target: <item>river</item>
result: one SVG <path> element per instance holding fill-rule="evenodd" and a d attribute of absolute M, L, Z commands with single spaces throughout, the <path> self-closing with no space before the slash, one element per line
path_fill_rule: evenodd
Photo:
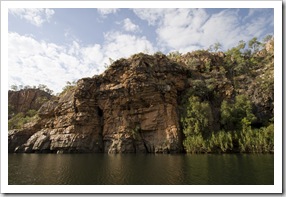
<path fill-rule="evenodd" d="M 8 184 L 11 185 L 160 185 L 259 185 L 274 185 L 274 154 L 200 154 L 196 155 L 180 154 L 119 154 L 115 155 L 105 154 L 9 154 L 8 169 Z"/>

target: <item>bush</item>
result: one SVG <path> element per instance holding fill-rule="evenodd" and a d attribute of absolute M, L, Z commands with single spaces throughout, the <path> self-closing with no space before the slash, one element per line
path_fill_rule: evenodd
<path fill-rule="evenodd" d="M 239 141 L 239 148 L 240 152 L 247 152 L 260 153 L 273 152 L 274 148 L 274 125 L 272 124 L 267 127 L 263 127 L 259 129 L 251 129 L 251 127 L 244 129 L 241 133 Z"/>
<path fill-rule="evenodd" d="M 186 137 L 194 135 L 202 134 L 204 138 L 205 137 L 208 136 L 210 132 L 213 118 L 212 119 L 212 114 L 210 106 L 208 102 L 204 101 L 205 102 L 200 102 L 199 98 L 194 96 L 190 96 L 186 108 L 186 112 L 184 117 L 182 117 L 183 128 L 183 132 L 186 136 Z"/>
<path fill-rule="evenodd" d="M 230 151 L 232 151 L 233 146 L 233 142 L 231 133 L 223 131 L 220 131 L 216 133 L 212 133 L 211 138 L 210 136 L 208 148 L 211 152 L 217 152 L 222 153 Z"/>
<path fill-rule="evenodd" d="M 237 95 L 235 99 L 235 103 L 231 103 L 224 101 L 222 102 L 221 109 L 221 123 L 225 130 L 229 131 L 240 130 L 242 129 L 244 123 L 245 124 L 250 125 L 256 118 L 255 116 L 252 112 L 252 105 L 248 98 L 244 95 Z"/>
<path fill-rule="evenodd" d="M 9 120 L 8 121 L 8 128 L 9 130 L 14 129 L 19 129 L 23 128 L 24 124 L 25 124 L 34 120 L 38 118 L 37 111 L 35 110 L 30 110 L 25 114 L 22 112 L 21 112 L 17 114 Z"/>
<path fill-rule="evenodd" d="M 189 136 L 184 140 L 183 144 L 187 153 L 203 153 L 207 152 L 207 148 L 206 143 L 201 134 L 196 135 Z"/>

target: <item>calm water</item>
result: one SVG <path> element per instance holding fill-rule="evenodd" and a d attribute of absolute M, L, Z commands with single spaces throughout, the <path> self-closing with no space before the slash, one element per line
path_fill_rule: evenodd
<path fill-rule="evenodd" d="M 198 185 L 209 185 L 213 184 L 218 185 L 237 184 L 241 185 L 264 184 L 274 184 L 274 155 L 267 154 L 263 155 L 229 154 L 231 155 L 185 155 L 183 154 L 173 155 L 133 154 L 116 155 L 100 154 L 9 154 L 9 163 L 8 167 L 9 173 L 9 184 L 14 184 L 18 185 L 27 184 L 46 184 L 51 185 L 55 184 L 90 185 L 90 184 L 97 185 L 103 184 L 136 185 L 142 184 L 147 185 L 166 184 L 183 185 L 187 184 Z"/>

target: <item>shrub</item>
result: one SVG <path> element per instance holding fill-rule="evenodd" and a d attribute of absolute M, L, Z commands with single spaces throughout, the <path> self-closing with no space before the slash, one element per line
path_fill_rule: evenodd
<path fill-rule="evenodd" d="M 235 103 L 230 103 L 226 101 L 223 101 L 221 107 L 221 123 L 225 130 L 231 131 L 236 130 L 241 130 L 244 124 L 250 125 L 256 118 L 254 114 L 252 112 L 252 105 L 248 98 L 244 95 L 237 95 L 235 99 Z"/>
<path fill-rule="evenodd" d="M 38 118 L 37 111 L 35 110 L 30 110 L 25 114 L 22 112 L 21 112 L 17 114 L 9 120 L 8 121 L 8 128 L 9 130 L 14 129 L 19 129 L 23 128 L 24 124 L 25 124 L 34 120 Z"/>
<path fill-rule="evenodd" d="M 208 102 L 204 101 L 205 102 L 200 102 L 199 98 L 194 96 L 191 96 L 188 101 L 186 108 L 186 113 L 185 117 L 182 118 L 183 128 L 183 132 L 186 136 L 186 137 L 194 135 L 202 134 L 204 137 L 209 135 L 211 129 L 212 119 L 213 121 L 211 109 Z"/>
<path fill-rule="evenodd" d="M 231 133 L 223 131 L 220 131 L 216 133 L 212 133 L 212 134 L 209 140 L 209 150 L 212 152 L 219 152 L 219 153 L 223 152 L 232 151 L 233 145 L 232 137 Z"/>
<path fill-rule="evenodd" d="M 187 153 L 203 153 L 207 152 L 207 148 L 206 143 L 201 134 L 196 135 L 189 136 L 184 140 L 183 144 Z"/>

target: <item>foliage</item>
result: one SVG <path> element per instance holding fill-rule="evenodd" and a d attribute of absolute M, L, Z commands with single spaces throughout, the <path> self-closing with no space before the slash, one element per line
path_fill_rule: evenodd
<path fill-rule="evenodd" d="M 273 152 L 274 148 L 274 126 L 275 125 L 271 124 L 267 127 L 263 127 L 259 129 L 252 129 L 250 126 L 244 127 L 239 137 L 239 151 L 242 152 L 254 152 L 258 153 L 265 152 Z"/>
<path fill-rule="evenodd" d="M 37 119 L 38 118 L 37 111 L 35 110 L 29 110 L 29 111 L 25 113 L 21 112 L 12 117 L 9 121 L 8 119 L 8 128 L 9 130 L 14 129 L 18 129 L 23 128 L 24 124 L 25 124 L 32 121 Z"/>
<path fill-rule="evenodd" d="M 185 138 L 183 144 L 186 151 L 190 153 L 206 153 L 213 152 L 217 153 L 238 152 L 256 152 L 260 153 L 273 152 L 274 146 L 273 112 L 274 92 L 274 71 L 273 36 L 267 36 L 261 43 L 256 37 L 247 42 L 241 41 L 234 47 L 226 51 L 223 55 L 218 56 L 223 57 L 221 62 L 217 55 L 220 47 L 219 43 L 210 47 L 208 51 L 200 50 L 184 55 L 178 53 L 169 55 L 178 62 L 185 62 L 187 68 L 191 70 L 192 74 L 189 78 L 191 88 L 187 91 L 185 91 L 181 101 L 181 124 Z M 211 53 L 209 51 L 216 51 Z"/>
<path fill-rule="evenodd" d="M 185 148 L 185 150 L 189 153 L 202 153 L 207 152 L 207 150 L 206 143 L 201 134 L 196 134 L 198 135 L 193 135 L 189 136 L 184 140 L 183 144 Z"/>
<path fill-rule="evenodd" d="M 209 151 L 214 152 L 222 153 L 223 152 L 232 151 L 233 146 L 232 137 L 231 133 L 230 132 L 226 132 L 222 130 L 216 133 L 212 133 L 211 138 L 210 136 L 208 147 Z"/>
<path fill-rule="evenodd" d="M 61 95 L 70 90 L 74 89 L 76 85 L 76 81 L 75 80 L 71 82 L 69 81 L 66 82 L 66 86 L 64 88 L 63 86 L 63 91 L 59 94 Z"/>
<path fill-rule="evenodd" d="M 252 104 L 245 95 L 240 95 L 236 96 L 235 101 L 231 102 L 223 101 L 221 105 L 220 115 L 221 117 L 221 126 L 225 129 L 215 132 L 212 128 L 213 123 L 212 111 L 208 101 L 202 101 L 196 96 L 191 95 L 186 103 L 184 103 L 185 107 L 185 113 L 182 114 L 181 122 L 183 127 L 183 132 L 185 135 L 185 140 L 182 142 L 187 153 L 208 153 L 212 152 L 216 153 L 239 152 L 254 152 L 258 153 L 273 152 L 274 148 L 274 130 L 273 123 L 266 127 L 262 127 L 258 129 L 252 129 L 251 124 L 256 118 L 252 111 Z"/>
<path fill-rule="evenodd" d="M 24 86 L 22 85 L 16 86 L 18 85 L 11 85 L 10 89 L 13 91 L 25 90 L 30 89 L 38 89 L 46 92 L 50 94 L 53 94 L 53 90 L 50 89 L 46 86 L 48 85 L 40 84 L 39 83 L 38 87 L 34 86 L 33 87 L 28 85 Z"/>
<path fill-rule="evenodd" d="M 248 46 L 252 51 L 252 53 L 257 53 L 261 46 L 261 42 L 258 41 L 256 37 L 255 37 L 248 42 Z"/>
<path fill-rule="evenodd" d="M 166 56 L 169 58 L 176 61 L 179 61 L 180 57 L 181 59 L 182 54 L 178 51 L 173 51 L 175 52 L 171 52 Z"/>
<path fill-rule="evenodd" d="M 195 96 L 191 96 L 189 99 L 186 111 L 186 115 L 183 119 L 182 117 L 183 128 L 183 132 L 186 136 L 187 138 L 190 136 L 201 134 L 204 136 L 210 135 L 209 134 L 211 128 L 212 120 L 212 116 L 211 109 L 208 102 L 200 102 L 199 98 Z"/>
<path fill-rule="evenodd" d="M 232 131 L 238 129 L 238 130 L 242 129 L 243 124 L 249 125 L 255 120 L 255 116 L 252 112 L 252 105 L 249 99 L 244 95 L 238 95 L 235 99 L 235 103 L 230 103 L 226 101 L 223 101 L 221 107 L 221 123 L 224 128 L 224 129 Z"/>
<path fill-rule="evenodd" d="M 214 44 L 210 46 L 208 50 L 211 51 L 218 52 L 220 48 L 221 50 L 222 46 L 221 43 L 217 42 L 215 43 Z"/>

